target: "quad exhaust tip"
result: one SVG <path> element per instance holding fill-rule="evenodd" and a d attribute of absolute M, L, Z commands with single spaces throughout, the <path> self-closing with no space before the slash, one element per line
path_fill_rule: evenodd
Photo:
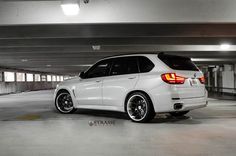
<path fill-rule="evenodd" d="M 182 109 L 183 105 L 182 103 L 175 103 L 174 105 L 174 109 L 177 110 L 178 110 Z"/>

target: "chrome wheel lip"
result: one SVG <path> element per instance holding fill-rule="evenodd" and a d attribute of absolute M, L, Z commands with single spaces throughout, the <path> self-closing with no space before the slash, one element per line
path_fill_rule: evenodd
<path fill-rule="evenodd" d="M 56 99 L 56 106 L 59 111 L 63 113 L 68 113 L 72 111 L 74 107 L 73 106 L 73 101 L 71 101 L 72 103 L 72 107 L 70 108 L 66 111 L 61 109 L 61 108 L 58 103 L 58 99 L 62 96 L 65 95 L 69 95 L 71 97 L 69 93 L 62 93 L 58 95 Z M 71 100 L 72 100 L 72 99 L 71 98 Z"/>
<path fill-rule="evenodd" d="M 127 102 L 127 109 L 126 107 L 127 111 L 127 112 L 130 118 L 135 121 L 140 121 L 144 119 L 146 117 L 148 109 L 147 111 L 148 107 L 147 109 L 147 102 L 143 96 L 136 94 L 132 96 L 131 96 Z M 132 99 L 136 97 L 139 97 L 140 98 L 144 101 L 145 105 L 145 109 L 146 109 L 143 116 L 139 119 L 136 119 L 135 116 L 132 115 L 130 109 L 131 111 L 130 104 L 131 106 L 131 101 L 134 100 Z"/>

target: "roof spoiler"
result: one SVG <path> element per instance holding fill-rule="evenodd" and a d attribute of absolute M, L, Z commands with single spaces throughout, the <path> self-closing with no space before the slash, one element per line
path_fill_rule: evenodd
<path fill-rule="evenodd" d="M 177 55 L 167 54 L 163 52 L 159 52 L 161 53 L 158 53 L 158 57 L 167 56 L 173 57 L 177 57 L 181 58 L 192 59 L 190 57 Z"/>

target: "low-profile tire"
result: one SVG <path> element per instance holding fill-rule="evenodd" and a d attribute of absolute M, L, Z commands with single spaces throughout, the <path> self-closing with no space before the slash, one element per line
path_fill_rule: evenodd
<path fill-rule="evenodd" d="M 62 91 L 64 92 L 59 92 L 56 97 L 55 102 L 55 106 L 58 111 L 63 114 L 69 114 L 74 112 L 77 110 L 74 107 L 72 99 L 70 93 L 66 91 Z"/>
<path fill-rule="evenodd" d="M 130 119 L 135 122 L 143 123 L 148 122 L 154 118 L 155 117 L 155 113 L 152 102 L 149 97 L 145 94 L 141 92 L 135 92 L 131 94 L 127 97 L 125 104 L 126 111 Z"/>
<path fill-rule="evenodd" d="M 170 112 L 171 115 L 177 117 L 183 116 L 187 114 L 189 111 L 181 111 L 179 112 Z"/>

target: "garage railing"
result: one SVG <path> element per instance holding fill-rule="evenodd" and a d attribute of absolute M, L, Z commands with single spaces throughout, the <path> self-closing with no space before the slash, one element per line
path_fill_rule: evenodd
<path fill-rule="evenodd" d="M 232 88 L 222 87 L 207 86 L 206 85 L 206 89 L 210 92 L 212 92 L 217 93 L 223 95 L 221 94 L 225 95 L 223 94 L 227 95 L 231 95 L 236 96 L 236 88 Z"/>

